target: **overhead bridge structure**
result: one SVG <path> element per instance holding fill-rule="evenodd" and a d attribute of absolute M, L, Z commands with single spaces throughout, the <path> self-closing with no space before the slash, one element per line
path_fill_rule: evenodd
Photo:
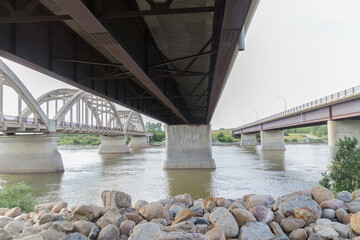
<path fill-rule="evenodd" d="M 83 134 L 96 134 L 101 135 L 101 144 L 98 152 L 101 154 L 130 152 L 130 148 L 126 143 L 126 137 L 131 135 L 130 147 L 141 148 L 149 146 L 148 139 L 152 134 L 146 132 L 142 117 L 138 112 L 127 110 L 118 111 L 113 103 L 105 99 L 78 89 L 58 89 L 50 91 L 35 99 L 15 74 L 0 59 L 0 130 L 3 134 L 0 138 L 0 173 L 33 172 L 52 172 L 63 171 L 61 157 L 57 150 L 58 133 Z M 7 86 L 17 94 L 17 102 L 12 102 L 4 96 L 4 88 Z M 17 107 L 17 115 L 5 115 L 4 106 Z"/>
<path fill-rule="evenodd" d="M 169 128 L 167 132 L 168 146 L 166 168 L 215 168 L 211 155 L 210 122 L 239 50 L 244 50 L 244 39 L 256 10 L 259 0 L 125 0 L 118 1 L 106 0 L 0 0 L 0 55 L 82 89 L 166 123 Z M 192 152 L 186 158 L 181 157 L 183 152 Z M 189 146 L 182 145 L 190 142 Z"/>
<path fill-rule="evenodd" d="M 273 115 L 231 130 L 236 135 L 241 135 L 241 146 L 250 146 L 257 145 L 256 133 L 260 132 L 261 136 L 261 150 L 285 150 L 284 141 L 284 134 L 283 130 L 285 129 L 327 124 L 328 128 L 328 140 L 330 151 L 330 160 L 332 160 L 336 152 L 336 147 L 335 145 L 339 138 L 350 137 L 355 137 L 360 140 L 360 86 L 356 86 L 301 105 Z"/>

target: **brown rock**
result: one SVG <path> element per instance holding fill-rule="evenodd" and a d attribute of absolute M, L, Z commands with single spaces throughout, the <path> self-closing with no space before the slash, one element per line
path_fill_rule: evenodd
<path fill-rule="evenodd" d="M 152 202 L 154 203 L 150 203 L 142 207 L 139 212 L 143 217 L 149 221 L 153 220 L 151 219 L 163 218 L 168 219 L 169 217 L 168 213 L 166 209 L 161 203 L 157 202 Z"/>
<path fill-rule="evenodd" d="M 188 240 L 208 240 L 210 239 L 202 234 L 198 233 L 174 232 L 158 232 L 153 238 L 153 240 L 171 240 L 175 239 Z"/>
<path fill-rule="evenodd" d="M 55 213 L 59 213 L 63 208 L 67 208 L 68 206 L 69 205 L 65 202 L 61 202 L 57 204 L 51 209 L 51 212 Z"/>
<path fill-rule="evenodd" d="M 125 213 L 124 215 L 127 219 L 135 222 L 135 224 L 137 224 L 143 220 L 144 220 L 141 215 L 140 215 L 137 213 Z"/>
<path fill-rule="evenodd" d="M 22 214 L 21 209 L 18 207 L 14 207 L 16 208 L 13 208 L 7 211 L 6 212 L 4 215 L 4 216 L 14 218 Z"/>
<path fill-rule="evenodd" d="M 344 215 L 342 223 L 345 224 L 345 225 L 350 223 L 350 221 L 351 217 L 355 214 L 349 213 L 351 214 L 346 214 Z"/>
<path fill-rule="evenodd" d="M 94 223 L 86 221 L 75 221 L 77 222 L 73 223 L 75 233 L 76 232 L 78 232 L 84 234 L 86 236 L 88 236 L 91 230 L 94 226 L 97 226 Z"/>
<path fill-rule="evenodd" d="M 107 190 L 102 192 L 101 196 L 103 203 L 104 207 L 116 206 L 118 208 L 128 208 L 131 204 L 131 196 L 123 192 L 117 191 L 111 191 Z"/>
<path fill-rule="evenodd" d="M 303 229 L 299 229 L 292 231 L 290 234 L 289 239 L 292 240 L 305 240 L 307 239 L 307 235 L 305 230 Z"/>
<path fill-rule="evenodd" d="M 225 240 L 225 235 L 223 229 L 219 228 L 216 228 L 216 227 L 210 230 L 211 231 L 206 232 L 205 236 L 209 238 L 211 240 Z"/>
<path fill-rule="evenodd" d="M 324 209 L 331 209 L 336 210 L 343 207 L 344 206 L 344 202 L 338 199 L 330 199 L 332 200 L 323 201 L 320 205 L 321 208 Z"/>
<path fill-rule="evenodd" d="M 281 220 L 285 218 L 284 214 L 282 212 L 278 211 L 274 213 L 274 221 L 278 223 L 279 225 L 281 221 Z"/>
<path fill-rule="evenodd" d="M 218 198 L 216 202 L 217 206 L 227 208 L 227 209 L 231 206 L 231 202 L 225 198 Z"/>
<path fill-rule="evenodd" d="M 136 225 L 134 221 L 128 220 L 126 220 L 122 222 L 120 226 L 120 234 L 123 235 L 129 236 L 131 231 L 135 226 Z"/>
<path fill-rule="evenodd" d="M 329 190 L 321 186 L 316 186 L 311 189 L 311 193 L 315 201 L 319 204 L 320 204 L 325 201 L 335 199 L 334 194 Z"/>
<path fill-rule="evenodd" d="M 101 210 L 102 209 L 94 205 L 82 205 L 75 207 L 75 208 L 72 214 L 73 218 L 76 220 L 83 220 L 90 221 L 100 216 Z"/>
<path fill-rule="evenodd" d="M 350 220 L 351 224 L 351 228 L 358 234 L 360 234 L 360 212 L 357 213 L 350 217 L 352 218 Z"/>
<path fill-rule="evenodd" d="M 280 224 L 282 229 L 286 232 L 291 232 L 297 229 L 304 227 L 305 223 L 305 221 L 301 219 L 296 219 L 286 218 L 282 220 Z"/>
<path fill-rule="evenodd" d="M 238 209 L 233 209 L 231 212 L 235 219 L 239 227 L 240 227 L 248 222 L 255 222 L 257 221 L 255 217 L 251 212 L 244 209 L 236 208 Z"/>
<path fill-rule="evenodd" d="M 295 218 L 304 220 L 305 222 L 305 226 L 307 226 L 312 223 L 317 222 L 315 221 L 321 217 L 314 211 L 307 207 L 303 207 L 305 208 L 294 208 Z"/>
<path fill-rule="evenodd" d="M 256 218 L 258 222 L 262 222 L 269 223 L 274 219 L 274 215 L 272 211 L 268 208 L 263 206 L 256 206 L 252 208 L 251 207 L 250 211 L 255 217 Z"/>
<path fill-rule="evenodd" d="M 210 198 L 206 198 L 204 202 L 204 206 L 206 210 L 210 211 L 218 205 L 216 203 L 218 199 L 214 197 L 208 197 Z"/>
<path fill-rule="evenodd" d="M 175 219 L 172 224 L 173 225 L 178 223 L 181 222 L 189 220 L 193 215 L 193 214 L 192 210 L 188 209 L 186 210 L 182 210 L 178 212 Z"/>
<path fill-rule="evenodd" d="M 4 216 L 5 214 L 9 209 L 7 208 L 0 208 L 0 216 Z"/>

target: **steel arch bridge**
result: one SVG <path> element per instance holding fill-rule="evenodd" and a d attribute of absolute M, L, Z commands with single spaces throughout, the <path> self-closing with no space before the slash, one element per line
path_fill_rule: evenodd
<path fill-rule="evenodd" d="M 147 136 L 144 123 L 141 115 L 137 112 L 129 110 L 117 110 L 113 103 L 105 99 L 81 90 L 64 88 L 50 91 L 35 99 L 21 81 L 4 62 L 0 60 L 0 132 L 7 133 L 52 133 L 56 132 L 61 133 L 95 134 L 121 136 L 125 135 L 138 136 Z M 10 87 L 18 95 L 17 116 L 4 115 L 4 105 L 9 104 L 4 96 L 4 86 Z"/>

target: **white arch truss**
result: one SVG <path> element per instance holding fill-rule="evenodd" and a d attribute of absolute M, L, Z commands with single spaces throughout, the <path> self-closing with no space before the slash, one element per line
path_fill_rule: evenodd
<path fill-rule="evenodd" d="M 48 132 L 63 132 L 90 133 L 114 135 L 141 135 L 145 135 L 145 128 L 142 117 L 139 113 L 132 111 L 125 110 L 119 111 L 112 102 L 105 99 L 81 90 L 65 88 L 52 90 L 35 99 L 21 82 L 19 78 L 0 60 L 0 131 L 15 132 L 39 131 Z M 17 122 L 21 124 L 21 120 L 26 119 L 27 125 L 23 125 L 20 129 L 14 122 L 3 117 L 3 92 L 2 87 L 4 84 L 12 88 L 19 96 L 21 105 L 21 100 L 25 102 L 27 106 L 23 110 L 20 105 L 16 119 L 21 119 Z M 17 127 L 6 127 L 12 125 Z M 38 125 L 34 129 L 34 124 Z M 31 122 L 27 119 L 33 119 Z"/>

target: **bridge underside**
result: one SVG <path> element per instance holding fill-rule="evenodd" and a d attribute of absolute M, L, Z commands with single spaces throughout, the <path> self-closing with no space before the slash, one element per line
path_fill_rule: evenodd
<path fill-rule="evenodd" d="M 199 123 L 209 123 L 223 88 L 233 60 L 237 53 L 237 45 L 243 27 L 247 28 L 258 1 L 244 0 L 200 0 L 196 1 L 180 0 L 159 1 L 155 0 L 128 0 L 120 1 L 98 0 L 69 1 L 63 0 L 2 0 L 0 7 L 0 55 L 73 85 L 170 124 Z"/>

